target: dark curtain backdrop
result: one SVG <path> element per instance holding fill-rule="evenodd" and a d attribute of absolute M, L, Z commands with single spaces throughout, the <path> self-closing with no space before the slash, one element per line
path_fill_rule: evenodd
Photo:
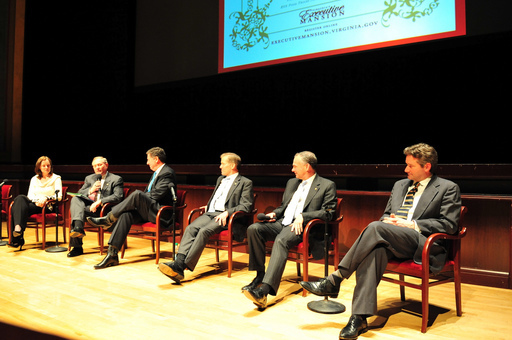
<path fill-rule="evenodd" d="M 105 155 L 112 164 L 145 164 L 145 151 L 154 145 L 166 148 L 170 163 L 217 163 L 221 152 L 232 151 L 240 154 L 244 163 L 290 164 L 295 152 L 308 149 L 316 153 L 321 163 L 403 163 L 402 148 L 414 143 L 425 142 L 437 147 L 441 163 L 511 163 L 508 115 L 511 90 L 510 44 L 512 39 L 511 21 L 501 25 L 494 16 L 483 17 L 476 1 L 467 2 L 469 36 L 300 62 L 258 69 L 156 84 L 134 88 L 136 12 L 136 1 L 54 2 L 27 0 L 23 117 L 23 163 L 32 164 L 42 153 L 50 156 L 56 164 L 88 164 L 94 155 Z M 216 51 L 204 51 L 203 62 L 216 65 Z M 493 13 L 503 13 L 503 8 L 492 8 Z"/>

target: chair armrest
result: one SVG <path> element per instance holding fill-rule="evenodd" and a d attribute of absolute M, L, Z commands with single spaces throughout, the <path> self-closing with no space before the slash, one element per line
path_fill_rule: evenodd
<path fill-rule="evenodd" d="M 187 225 L 188 225 L 192 222 L 192 218 L 194 214 L 199 213 L 199 216 L 205 213 L 206 212 L 206 208 L 204 207 L 198 207 L 200 208 L 196 208 L 190 211 L 187 220 Z"/>
<path fill-rule="evenodd" d="M 53 204 L 57 202 L 59 203 L 63 201 L 58 201 L 55 199 L 48 199 L 44 204 L 42 208 L 42 214 L 52 213 L 54 212 L 53 210 L 49 208 L 50 204 Z"/>
<path fill-rule="evenodd" d="M 313 219 L 308 222 L 304 228 L 303 233 L 303 239 L 310 236 L 309 235 L 310 233 L 312 228 L 318 225 L 322 225 L 323 226 L 325 225 L 325 221 L 321 219 Z"/>
<path fill-rule="evenodd" d="M 302 240 L 305 251 L 308 251 L 309 247 L 309 236 L 313 228 L 313 227 L 320 226 L 325 226 L 325 221 L 321 219 L 313 219 L 308 222 L 304 228 L 303 233 L 303 240 Z"/>
<path fill-rule="evenodd" d="M 229 222 L 230 223 L 236 219 L 239 218 L 249 216 L 253 216 L 256 214 L 257 210 L 257 209 L 252 210 L 254 211 L 248 212 L 240 211 L 236 211 L 230 215 Z"/>
<path fill-rule="evenodd" d="M 5 197 L 6 198 L 2 197 L 0 198 L 1 200 L 6 202 L 10 200 L 12 198 L 12 194 L 11 196 Z"/>
<path fill-rule="evenodd" d="M 430 266 L 430 251 L 435 241 L 440 240 L 449 240 L 460 241 L 466 234 L 467 229 L 464 227 L 456 234 L 452 235 L 445 233 L 435 233 L 430 235 L 427 239 L 424 246 L 422 253 L 422 264 L 425 274 L 428 274 Z"/>
<path fill-rule="evenodd" d="M 102 205 L 100 212 L 100 217 L 102 217 L 106 216 L 108 212 L 112 209 L 112 207 L 116 205 L 118 203 L 106 203 Z"/>
<path fill-rule="evenodd" d="M 173 208 L 173 206 L 166 205 L 161 207 L 160 208 L 157 213 L 156 220 L 159 220 L 161 215 L 164 211 L 172 210 Z"/>
<path fill-rule="evenodd" d="M 257 213 L 257 209 L 255 209 L 250 212 L 239 211 L 235 211 L 235 212 L 231 214 L 227 223 L 227 227 L 230 233 L 231 233 L 232 229 L 232 225 L 235 220 L 236 219 L 244 217 L 255 217 L 253 216 Z"/>

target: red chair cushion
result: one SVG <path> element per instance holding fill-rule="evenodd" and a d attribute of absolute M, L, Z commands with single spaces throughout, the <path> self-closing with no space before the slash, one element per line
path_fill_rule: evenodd
<path fill-rule="evenodd" d="M 402 261 L 393 259 L 388 261 L 387 270 L 402 273 L 412 273 L 417 272 L 419 276 L 422 270 L 422 265 L 416 263 L 412 260 L 408 260 Z M 449 259 L 445 265 L 442 270 L 443 271 L 450 270 L 454 265 L 454 261 Z M 407 274 L 410 275 L 412 274 Z"/>
<path fill-rule="evenodd" d="M 43 215 L 44 214 L 40 213 L 38 214 L 34 214 L 30 216 L 30 219 L 35 220 L 39 223 L 42 223 Z M 49 222 L 55 221 L 56 215 L 55 213 L 48 213 L 50 214 L 46 214 L 46 221 Z M 59 216 L 58 220 L 61 221 L 62 221 L 62 215 L 59 214 Z"/>

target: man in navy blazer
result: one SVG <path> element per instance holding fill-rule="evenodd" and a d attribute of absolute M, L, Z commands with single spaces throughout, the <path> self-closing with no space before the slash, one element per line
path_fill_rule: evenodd
<path fill-rule="evenodd" d="M 321 219 L 325 221 L 331 221 L 335 213 L 337 202 L 336 186 L 334 182 L 319 176 L 316 172 L 317 159 L 313 152 L 303 151 L 295 155 L 292 170 L 296 177 L 288 181 L 283 195 L 282 204 L 272 212 L 267 214 L 268 221 L 253 224 L 248 228 L 247 233 L 249 248 L 249 270 L 256 271 L 256 276 L 250 284 L 242 288 L 243 294 L 261 309 L 266 307 L 268 294 L 276 295 L 278 290 L 287 259 L 289 249 L 302 242 L 302 234 L 304 226 L 312 219 Z M 268 240 L 275 240 L 267 269 L 265 272 L 265 262 L 266 256 L 265 245 Z"/>
<path fill-rule="evenodd" d="M 106 256 L 101 262 L 94 266 L 95 269 L 99 269 L 117 265 L 119 264 L 118 253 L 125 241 L 132 224 L 149 221 L 150 222 L 156 223 L 156 216 L 161 206 L 173 204 L 173 189 L 176 193 L 175 174 L 173 169 L 165 164 L 166 158 L 165 152 L 162 148 L 154 147 L 147 151 L 147 164 L 154 173 L 148 185 L 144 191 L 136 190 L 120 203 L 113 207 L 106 217 L 97 218 L 87 217 L 88 222 L 95 226 L 101 227 L 112 232 L 109 242 L 109 248 Z M 172 221 L 172 215 L 162 218 L 164 225 L 169 225 Z"/>
<path fill-rule="evenodd" d="M 119 203 L 123 198 L 123 189 L 124 185 L 122 177 L 108 172 L 108 160 L 104 157 L 98 156 L 93 159 L 92 164 L 94 170 L 94 174 L 89 175 L 85 178 L 83 186 L 78 192 L 81 195 L 73 197 L 70 203 L 71 226 L 70 237 L 70 245 L 73 249 L 66 255 L 69 257 L 75 257 L 83 254 L 83 242 L 82 238 L 85 236 L 84 223 L 86 216 L 99 216 L 101 210 L 101 206 L 107 203 Z"/>
<path fill-rule="evenodd" d="M 223 153 L 221 157 L 220 169 L 222 174 L 217 180 L 216 186 L 212 195 L 209 200 L 208 204 L 204 206 L 205 212 L 190 224 L 186 228 L 179 247 L 176 260 L 166 263 L 160 263 L 159 266 L 160 271 L 178 283 L 184 278 L 184 269 L 194 270 L 201 255 L 210 237 L 215 234 L 219 233 L 227 228 L 227 223 L 231 215 L 237 211 L 250 212 L 253 207 L 253 185 L 251 180 L 239 174 L 239 166 L 241 159 L 236 153 Z M 242 241 L 245 236 L 245 230 L 241 230 L 244 224 L 233 225 L 235 235 L 239 234 L 238 240 Z"/>
<path fill-rule="evenodd" d="M 370 223 L 360 235 L 338 266 L 338 270 L 327 277 L 315 282 L 300 282 L 305 289 L 317 295 L 337 297 L 342 279 L 348 279 L 355 271 L 356 275 L 356 286 L 354 292 L 352 306 L 352 314 L 347 325 L 340 332 L 339 339 L 354 339 L 368 330 L 366 317 L 377 314 L 377 287 L 383 275 L 389 258 L 412 259 L 421 264 L 421 252 L 428 236 L 438 232 L 452 234 L 456 233 L 460 216 L 461 203 L 460 190 L 457 184 L 434 175 L 437 164 L 437 153 L 434 147 L 421 143 L 405 148 L 407 178 L 395 183 L 385 210 L 380 220 Z M 442 268 L 446 260 L 447 253 L 443 243 L 436 243 L 431 251 L 430 269 L 434 274 Z M 409 201 L 406 196 L 413 187 L 417 187 L 416 192 Z M 408 207 L 405 211 L 399 212 L 404 206 Z M 403 217 L 396 216 L 401 213 Z M 407 201 L 413 202 L 407 205 Z"/>

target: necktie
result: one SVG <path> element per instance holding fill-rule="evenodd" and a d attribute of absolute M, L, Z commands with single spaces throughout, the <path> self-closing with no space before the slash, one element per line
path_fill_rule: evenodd
<path fill-rule="evenodd" d="M 151 190 L 152 185 L 156 177 L 156 172 L 154 172 L 147 191 L 150 192 Z"/>
<path fill-rule="evenodd" d="M 95 202 L 98 200 L 99 200 L 101 193 L 101 187 L 103 186 L 100 186 L 100 190 L 98 191 L 96 191 L 92 193 L 88 196 L 89 198 L 90 199 Z"/>
<path fill-rule="evenodd" d="M 90 200 L 91 199 L 94 203 L 96 201 L 97 197 L 97 192 L 94 192 L 92 193 L 88 196 Z"/>
<path fill-rule="evenodd" d="M 284 218 L 282 222 L 283 225 L 286 226 L 292 223 L 296 216 L 297 215 L 297 208 L 302 199 L 304 199 L 304 192 L 306 184 L 306 181 L 303 181 L 298 188 L 294 194 L 284 213 Z M 298 213 L 300 213 L 303 211 L 299 211 Z"/>
<path fill-rule="evenodd" d="M 416 182 L 413 187 L 414 188 L 411 188 L 407 194 L 403 204 L 398 210 L 395 215 L 395 216 L 400 218 L 407 219 L 409 210 L 413 206 L 414 196 L 415 194 L 418 190 L 419 182 Z"/>

